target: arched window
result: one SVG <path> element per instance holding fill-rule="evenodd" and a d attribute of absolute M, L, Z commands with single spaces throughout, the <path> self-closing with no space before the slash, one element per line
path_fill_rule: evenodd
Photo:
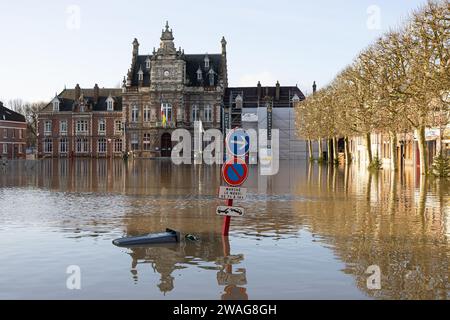
<path fill-rule="evenodd" d="M 197 71 L 197 80 L 200 81 L 202 80 L 202 71 L 200 67 L 199 68 Z"/>
<path fill-rule="evenodd" d="M 215 73 L 213 69 L 211 68 L 209 72 L 209 84 L 210 86 L 214 86 L 214 79 L 215 81 L 214 77 Z"/>
<path fill-rule="evenodd" d="M 204 121 L 207 122 L 212 122 L 212 107 L 209 105 L 207 105 L 204 110 Z"/>
<path fill-rule="evenodd" d="M 241 109 L 243 106 L 243 99 L 241 95 L 238 95 L 235 100 L 236 106 L 236 108 Z"/>
<path fill-rule="evenodd" d="M 192 122 L 200 120 L 199 119 L 199 109 L 197 105 L 193 105 L 192 108 L 191 120 Z"/>
<path fill-rule="evenodd" d="M 138 106 L 133 106 L 132 109 L 131 121 L 135 123 L 138 122 L 139 114 L 139 110 Z"/>

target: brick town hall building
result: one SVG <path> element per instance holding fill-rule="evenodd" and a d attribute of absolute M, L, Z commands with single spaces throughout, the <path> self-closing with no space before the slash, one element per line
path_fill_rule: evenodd
<path fill-rule="evenodd" d="M 39 113 L 38 130 L 38 152 L 41 157 L 111 157 L 120 156 L 125 152 L 132 151 L 135 156 L 147 158 L 158 157 L 170 157 L 172 148 L 171 134 L 175 129 L 182 128 L 194 132 L 194 126 L 200 123 L 205 131 L 212 128 L 221 129 L 243 125 L 245 118 L 255 122 L 255 118 L 245 113 L 245 107 L 258 108 L 260 100 L 267 109 L 267 101 L 271 102 L 270 110 L 274 109 L 274 115 L 278 106 L 292 110 L 296 102 L 305 98 L 297 87 L 285 87 L 255 88 L 254 92 L 258 92 L 258 96 L 252 95 L 247 102 L 245 95 L 250 88 L 228 88 L 227 43 L 224 37 L 221 42 L 221 54 L 185 54 L 184 50 L 175 48 L 173 31 L 166 25 L 162 32 L 160 47 L 150 55 L 139 55 L 139 43 L 136 38 L 133 43 L 132 62 L 127 74 L 123 81 L 122 89 L 100 89 L 97 84 L 93 89 L 82 89 L 77 85 L 75 89 L 66 89 L 58 95 Z M 279 123 L 286 126 L 285 135 L 281 134 L 280 138 L 294 139 L 294 128 L 293 112 L 281 112 L 291 117 Z"/>

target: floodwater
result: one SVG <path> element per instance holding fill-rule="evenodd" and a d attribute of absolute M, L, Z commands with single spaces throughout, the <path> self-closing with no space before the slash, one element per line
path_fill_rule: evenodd
<path fill-rule="evenodd" d="M 449 185 L 435 180 L 416 181 L 411 168 L 396 176 L 387 171 L 372 175 L 359 166 L 332 168 L 300 162 L 282 162 L 279 175 L 271 177 L 258 176 L 256 167 L 252 167 L 248 183 L 248 200 L 235 202 L 246 209 L 245 217 L 232 219 L 230 238 L 221 238 L 222 218 L 215 215 L 215 208 L 225 202 L 217 199 L 217 190 L 221 182 L 220 167 L 173 166 L 171 162 L 138 160 L 125 163 L 119 160 L 45 160 L 33 162 L 11 162 L 0 174 L 0 299 L 13 299 L 256 299 L 449 299 L 450 203 Z M 162 231 L 169 228 L 199 236 L 200 241 L 161 246 L 126 249 L 115 247 L 111 240 L 122 237 Z M 367 285 L 369 266 L 378 266 L 380 271 L 380 290 Z M 80 273 L 72 274 L 71 266 L 78 266 Z M 75 284 L 80 285 L 80 290 L 68 290 Z"/>

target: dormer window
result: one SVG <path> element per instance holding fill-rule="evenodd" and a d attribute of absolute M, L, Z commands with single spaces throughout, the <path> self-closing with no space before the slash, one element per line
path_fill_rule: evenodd
<path fill-rule="evenodd" d="M 241 109 L 243 105 L 243 99 L 241 95 L 238 95 L 235 100 L 236 106 L 236 108 Z"/>
<path fill-rule="evenodd" d="M 56 95 L 53 101 L 52 100 L 53 108 L 53 112 L 59 112 L 60 102 L 60 101 Z"/>
<path fill-rule="evenodd" d="M 210 86 L 214 86 L 214 75 L 215 73 L 213 69 L 211 68 L 209 72 L 209 82 Z"/>
<path fill-rule="evenodd" d="M 202 71 L 200 67 L 199 68 L 197 71 L 197 80 L 200 81 L 203 79 L 202 76 Z"/>
<path fill-rule="evenodd" d="M 145 60 L 146 64 L 146 69 L 149 70 L 151 65 L 151 62 L 150 57 L 147 57 L 146 62 Z"/>
<path fill-rule="evenodd" d="M 210 61 L 208 55 L 206 55 L 204 61 L 205 69 L 208 69 L 210 66 Z"/>
<path fill-rule="evenodd" d="M 53 104 L 53 110 L 54 112 L 58 112 L 59 111 L 59 107 L 60 103 L 59 101 L 54 101 Z"/>
<path fill-rule="evenodd" d="M 300 99 L 296 93 L 292 99 L 292 102 L 295 103 L 299 102 L 300 100 Z"/>
<path fill-rule="evenodd" d="M 106 101 L 107 105 L 107 111 L 114 111 L 114 100 L 111 95 L 110 95 Z"/>
<path fill-rule="evenodd" d="M 141 68 L 138 73 L 138 79 L 139 81 L 143 81 L 144 74 Z"/>

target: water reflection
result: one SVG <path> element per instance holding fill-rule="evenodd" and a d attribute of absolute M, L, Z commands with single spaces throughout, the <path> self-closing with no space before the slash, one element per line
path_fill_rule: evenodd
<path fill-rule="evenodd" d="M 16 228 L 23 231 L 36 227 L 52 227 L 52 232 L 64 235 L 75 248 L 79 239 L 99 243 L 104 239 L 110 251 L 127 257 L 127 267 L 118 271 L 126 274 L 128 281 L 141 285 L 147 273 L 158 274 L 158 282 L 148 284 L 148 288 L 166 295 L 185 288 L 177 276 L 192 277 L 202 283 L 205 273 L 185 275 L 182 271 L 195 270 L 214 274 L 213 280 L 199 286 L 199 290 L 221 291 L 220 295 L 206 298 L 239 299 L 257 298 L 273 291 L 273 298 L 308 298 L 316 287 L 325 293 L 337 293 L 339 288 L 329 282 L 301 276 L 320 273 L 324 264 L 332 265 L 332 281 L 344 275 L 350 279 L 350 285 L 369 298 L 400 299 L 448 299 L 450 257 L 449 184 L 430 179 L 417 179 L 412 170 L 396 173 L 387 170 L 373 173 L 355 165 L 338 167 L 298 162 L 281 163 L 279 175 L 272 177 L 257 176 L 257 167 L 252 167 L 247 185 L 249 192 L 248 200 L 239 204 L 248 212 L 244 218 L 233 220 L 231 242 L 238 244 L 239 251 L 231 252 L 229 239 L 220 237 L 222 220 L 214 215 L 214 207 L 224 202 L 217 200 L 217 189 L 221 182 L 220 167 L 194 166 L 173 166 L 170 161 L 153 161 L 81 160 L 50 160 L 35 162 L 11 162 L 6 172 L 0 175 L 0 229 Z M 167 228 L 200 235 L 201 241 L 197 243 L 184 242 L 176 245 L 130 249 L 123 252 L 111 249 L 111 239 L 122 236 L 131 236 L 160 231 Z M 367 289 L 367 268 L 372 265 L 379 265 L 382 272 L 382 290 L 376 291 Z M 15 247 L 11 255 L 5 254 L 5 261 L 19 260 L 21 265 L 29 264 L 23 247 Z M 259 282 L 249 282 L 247 277 L 273 270 L 277 271 L 276 275 L 259 277 Z M 91 247 L 91 257 L 101 256 L 106 248 Z M 327 248 L 335 257 L 323 258 L 320 248 Z M 303 255 L 311 245 L 317 245 L 306 259 Z M 310 234 L 313 240 L 300 236 L 301 231 Z M 107 256 L 112 261 L 119 258 Z"/>

